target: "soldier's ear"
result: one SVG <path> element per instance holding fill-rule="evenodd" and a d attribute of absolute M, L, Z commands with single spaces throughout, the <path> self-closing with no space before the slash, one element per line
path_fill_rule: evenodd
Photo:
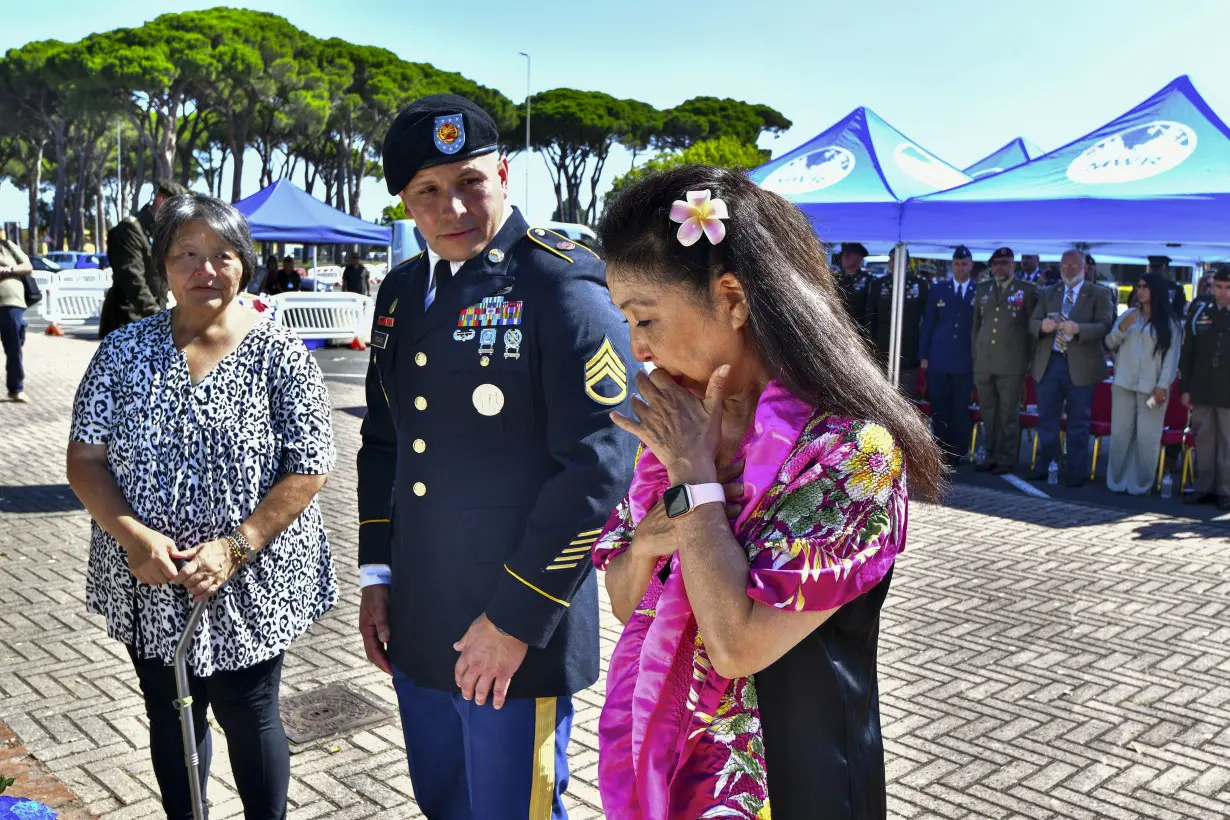
<path fill-rule="evenodd" d="M 397 194 L 403 205 L 405 213 L 407 219 L 415 219 L 414 215 L 413 215 L 409 197 L 406 193 L 406 188 Z"/>

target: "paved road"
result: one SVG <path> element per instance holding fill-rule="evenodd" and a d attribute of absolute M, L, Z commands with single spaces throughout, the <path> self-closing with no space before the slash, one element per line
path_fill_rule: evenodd
<path fill-rule="evenodd" d="M 1230 544 L 1226 528 L 1172 516 L 1078 505 L 959 483 L 946 508 L 913 504 L 908 550 L 901 559 L 883 615 L 880 664 L 891 816 L 897 818 L 1213 820 L 1230 817 Z M 160 817 L 151 774 L 141 701 L 124 652 L 82 608 L 88 519 L 66 486 L 61 462 L 72 392 L 94 348 L 93 342 L 32 336 L 28 344 L 31 405 L 0 404 L 0 707 L 0 723 L 90 810 L 110 820 Z M 284 692 L 288 696 L 339 681 L 391 706 L 394 699 L 387 678 L 366 664 L 355 630 L 357 603 L 354 468 L 363 395 L 358 384 L 336 378 L 329 383 L 340 459 L 321 499 L 345 592 L 341 604 L 295 644 L 288 656 Z M 308 745 L 292 759 L 291 818 L 417 818 L 396 721 Z M 596 723 L 604 691 L 601 683 L 579 696 L 568 801 L 574 820 L 602 817 L 596 790 Z M 215 820 L 241 817 L 221 737 L 209 786 Z M 604 603 L 601 650 L 608 659 L 619 629 Z"/>

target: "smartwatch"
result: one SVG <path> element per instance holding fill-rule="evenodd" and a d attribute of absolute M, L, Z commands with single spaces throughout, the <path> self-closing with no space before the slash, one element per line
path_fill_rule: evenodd
<path fill-rule="evenodd" d="M 710 503 L 726 503 L 725 491 L 722 485 L 717 483 L 693 485 L 682 484 L 668 488 L 663 495 L 664 506 L 667 516 L 672 519 L 686 515 L 700 505 Z"/>

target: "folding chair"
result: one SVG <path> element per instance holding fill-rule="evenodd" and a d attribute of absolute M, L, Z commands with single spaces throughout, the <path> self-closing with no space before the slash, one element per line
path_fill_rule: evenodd
<path fill-rule="evenodd" d="M 1111 433 L 1112 381 L 1108 379 L 1095 385 L 1091 408 L 1090 435 L 1095 439 L 1092 454 L 1090 481 L 1095 481 L 1102 440 Z"/>
<path fill-rule="evenodd" d="M 1171 386 L 1162 430 L 1156 481 L 1156 490 L 1161 491 L 1166 457 L 1167 446 L 1180 446 L 1180 461 L 1181 465 L 1180 494 L 1184 491 L 1189 480 L 1194 480 L 1194 467 L 1192 458 L 1195 442 L 1194 433 L 1190 427 L 1190 411 L 1181 404 L 1177 379 Z"/>

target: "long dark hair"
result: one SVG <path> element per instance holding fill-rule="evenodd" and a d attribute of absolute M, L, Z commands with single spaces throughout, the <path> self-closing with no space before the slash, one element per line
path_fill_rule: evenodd
<path fill-rule="evenodd" d="M 817 409 L 855 418 L 875 420 L 889 430 L 905 454 L 910 490 L 931 501 L 941 497 L 945 481 L 939 450 L 918 410 L 895 389 L 875 362 L 858 328 L 846 313 L 827 260 L 827 254 L 808 219 L 791 203 L 758 187 L 740 172 L 694 164 L 652 175 L 623 190 L 606 207 L 597 230 L 607 263 L 659 284 L 682 286 L 708 303 L 712 279 L 729 271 L 740 281 L 749 302 L 748 336 L 771 376 Z M 672 202 L 701 189 L 727 202 L 726 239 L 715 247 L 705 238 L 688 248 L 675 238 L 679 226 L 668 218 Z"/>
<path fill-rule="evenodd" d="M 1164 357 L 1173 343 L 1173 325 L 1178 323 L 1170 293 L 1168 279 L 1161 273 L 1146 273 L 1142 278 L 1150 292 L 1150 319 L 1154 336 L 1154 354 Z"/>

